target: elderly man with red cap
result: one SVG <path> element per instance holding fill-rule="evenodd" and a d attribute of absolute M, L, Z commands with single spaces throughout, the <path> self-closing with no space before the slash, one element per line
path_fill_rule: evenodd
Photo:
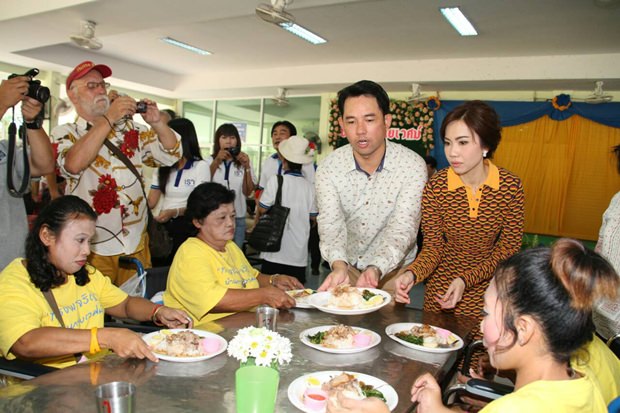
<path fill-rule="evenodd" d="M 86 200 L 98 214 L 95 236 L 92 241 L 89 262 L 119 285 L 135 273 L 135 269 L 119 268 L 118 257 L 124 254 L 135 257 L 148 267 L 151 261 L 146 230 L 148 205 L 144 196 L 142 180 L 134 173 L 141 175 L 143 166 L 165 166 L 174 164 L 182 155 L 180 136 L 170 129 L 160 116 L 156 103 L 145 98 L 146 110 L 140 114 L 149 127 L 133 122 L 132 117 L 137 111 L 137 102 L 129 96 L 119 96 L 110 102 L 107 91 L 109 84 L 103 80 L 113 74 L 109 66 L 86 61 L 76 66 L 65 81 L 68 97 L 74 105 L 78 116 L 75 122 L 57 126 L 52 132 L 52 139 L 57 145 L 57 161 L 61 172 L 67 179 L 66 194 L 76 195 Z M 131 170 L 110 145 L 114 145 L 136 169 Z"/>

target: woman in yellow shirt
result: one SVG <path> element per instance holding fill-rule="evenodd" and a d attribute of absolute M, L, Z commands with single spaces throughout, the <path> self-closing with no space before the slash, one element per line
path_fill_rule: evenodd
<path fill-rule="evenodd" d="M 0 354 L 7 359 L 22 358 L 57 367 L 64 367 L 94 356 L 104 349 L 110 349 L 122 357 L 148 358 L 153 361 L 157 359 L 139 335 L 127 329 L 115 328 L 103 328 L 105 313 L 121 318 L 129 318 L 141 321 L 151 320 L 157 324 L 175 328 L 191 325 L 191 321 L 184 311 L 156 305 L 143 298 L 131 297 L 113 285 L 107 277 L 86 262 L 90 249 L 89 244 L 95 233 L 96 214 L 85 201 L 75 196 L 64 196 L 52 201 L 40 214 L 27 238 L 25 259 L 18 258 L 11 262 L 0 274 Z"/>
<path fill-rule="evenodd" d="M 524 251 L 501 263 L 484 296 L 484 314 L 481 326 L 483 340 L 493 366 L 499 369 L 516 371 L 515 391 L 488 404 L 481 412 L 488 413 L 537 412 L 590 413 L 607 412 L 606 403 L 594 372 L 588 366 L 580 366 L 578 371 L 571 366 L 570 359 L 577 349 L 584 347 L 593 337 L 592 307 L 595 300 L 603 296 L 614 298 L 618 285 L 618 278 L 610 264 L 599 255 L 585 248 L 575 240 L 561 239 L 551 248 L 537 248 Z M 413 402 L 419 402 L 417 413 L 452 412 L 442 404 L 440 387 L 430 374 L 425 374 L 414 382 L 411 392 Z M 353 411 L 360 412 L 387 412 L 385 405 L 375 400 L 355 401 L 338 396 L 339 403 L 333 403 L 327 408 L 330 413 Z"/>
<path fill-rule="evenodd" d="M 219 183 L 202 183 L 194 189 L 188 198 L 186 214 L 198 231 L 196 237 L 191 237 L 181 245 L 173 261 L 168 277 L 166 290 L 164 294 L 164 303 L 172 307 L 185 309 L 197 323 L 204 323 L 263 304 L 279 308 L 292 308 L 296 302 L 284 291 L 294 289 L 304 289 L 303 285 L 294 277 L 276 274 L 271 276 L 263 274 L 251 266 L 237 245 L 233 242 L 236 216 L 234 205 L 235 193 Z"/>

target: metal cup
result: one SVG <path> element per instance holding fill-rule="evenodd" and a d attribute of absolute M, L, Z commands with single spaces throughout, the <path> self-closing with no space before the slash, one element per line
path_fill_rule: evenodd
<path fill-rule="evenodd" d="M 97 402 L 98 413 L 131 413 L 135 412 L 135 396 L 136 388 L 134 384 L 126 382 L 117 381 L 104 384 L 98 386 L 95 391 Z"/>
<path fill-rule="evenodd" d="M 256 308 L 256 319 L 257 327 L 264 327 L 272 331 L 276 331 L 277 327 L 277 318 L 279 310 L 266 305 L 262 305 Z"/>

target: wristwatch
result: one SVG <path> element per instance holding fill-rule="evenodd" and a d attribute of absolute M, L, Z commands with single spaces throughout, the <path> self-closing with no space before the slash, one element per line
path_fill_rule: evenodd
<path fill-rule="evenodd" d="M 35 118 L 34 120 L 30 121 L 25 121 L 24 124 L 25 125 L 27 129 L 41 129 L 43 121 L 39 118 Z"/>

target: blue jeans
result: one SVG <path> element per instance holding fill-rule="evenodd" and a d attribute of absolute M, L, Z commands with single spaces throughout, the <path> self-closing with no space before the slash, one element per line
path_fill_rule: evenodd
<path fill-rule="evenodd" d="M 241 218 L 236 218 L 236 225 L 234 237 L 234 241 L 237 246 L 241 249 L 243 248 L 243 244 L 245 239 L 246 228 L 246 224 L 245 217 Z"/>

